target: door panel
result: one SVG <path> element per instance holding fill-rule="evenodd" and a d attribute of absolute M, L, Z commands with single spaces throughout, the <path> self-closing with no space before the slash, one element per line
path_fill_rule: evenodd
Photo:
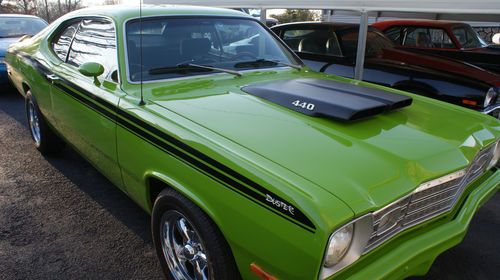
<path fill-rule="evenodd" d="M 118 164 L 116 148 L 116 131 L 115 110 L 118 105 L 120 97 L 123 95 L 117 82 L 110 79 L 111 75 L 117 68 L 117 55 L 114 26 L 110 21 L 94 18 L 92 19 L 83 19 L 78 26 L 77 31 L 70 44 L 70 49 L 66 57 L 67 63 L 62 63 L 57 67 L 53 67 L 51 92 L 52 100 L 52 109 L 57 125 L 57 129 L 66 140 L 117 186 L 122 187 L 121 173 Z M 94 62 L 102 64 L 106 72 L 94 81 L 94 77 L 85 77 L 78 71 L 78 67 L 85 62 Z M 55 52 L 61 59 L 65 56 L 59 56 L 59 52 Z"/>
<path fill-rule="evenodd" d="M 60 67 L 56 74 L 60 80 L 54 81 L 52 89 L 53 105 L 53 109 L 57 122 L 59 132 L 88 160 L 116 185 L 121 186 L 121 177 L 116 154 L 116 125 L 113 107 L 117 106 L 121 95 L 116 84 L 114 91 L 111 87 L 98 86 L 94 85 L 92 79 L 84 77 L 79 77 L 80 74 L 71 66 L 65 64 Z"/>

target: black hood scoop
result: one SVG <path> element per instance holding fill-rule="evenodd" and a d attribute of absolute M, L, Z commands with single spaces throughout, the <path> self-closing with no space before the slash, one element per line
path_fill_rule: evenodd
<path fill-rule="evenodd" d="M 370 88 L 347 83 L 337 82 L 332 80 L 312 79 L 303 78 L 305 79 L 284 80 L 246 86 L 241 89 L 247 93 L 267 100 L 304 114 L 315 117 L 324 117 L 331 118 L 343 121 L 351 121 L 366 118 L 408 106 L 412 103 L 412 98 L 407 96 L 392 93 L 377 89 Z"/>

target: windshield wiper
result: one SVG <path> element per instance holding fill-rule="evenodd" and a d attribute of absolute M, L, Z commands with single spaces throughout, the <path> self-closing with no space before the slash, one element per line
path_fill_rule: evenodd
<path fill-rule="evenodd" d="M 242 68 L 247 66 L 258 66 L 263 65 L 270 64 L 274 66 L 279 64 L 290 67 L 296 69 L 300 71 L 303 67 L 302 65 L 291 64 L 277 60 L 259 59 L 252 61 L 246 61 L 237 63 L 233 66 L 236 68 Z"/>
<path fill-rule="evenodd" d="M 234 75 L 240 77 L 243 75 L 240 72 L 228 69 L 214 67 L 209 65 L 201 65 L 190 63 L 186 63 L 182 64 L 179 64 L 175 66 L 158 68 L 150 69 L 149 72 L 150 75 L 155 75 L 164 74 L 172 72 L 187 70 L 192 69 L 198 69 L 215 71 L 222 72 Z"/>

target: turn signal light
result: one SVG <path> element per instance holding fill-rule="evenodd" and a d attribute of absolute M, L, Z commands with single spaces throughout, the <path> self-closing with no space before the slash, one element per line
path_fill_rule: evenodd
<path fill-rule="evenodd" d="M 277 280 L 279 279 L 275 277 L 265 271 L 255 263 L 251 263 L 250 266 L 250 270 L 261 279 L 266 280 Z"/>
<path fill-rule="evenodd" d="M 462 101 L 463 104 L 475 106 L 477 105 L 477 101 L 464 99 Z"/>

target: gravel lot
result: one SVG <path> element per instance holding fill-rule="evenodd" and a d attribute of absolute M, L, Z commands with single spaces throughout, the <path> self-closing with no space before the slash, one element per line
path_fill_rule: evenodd
<path fill-rule="evenodd" d="M 45 158 L 38 153 L 32 144 L 26 125 L 23 98 L 12 90 L 0 89 L 0 279 L 162 279 L 161 271 L 152 244 L 149 228 L 149 216 L 145 213 L 77 154 L 68 148 L 56 157 Z M 413 279 L 498 279 L 500 272 L 500 194 L 497 194 L 476 216 L 465 240 L 462 244 L 440 256 L 428 276 Z"/>

